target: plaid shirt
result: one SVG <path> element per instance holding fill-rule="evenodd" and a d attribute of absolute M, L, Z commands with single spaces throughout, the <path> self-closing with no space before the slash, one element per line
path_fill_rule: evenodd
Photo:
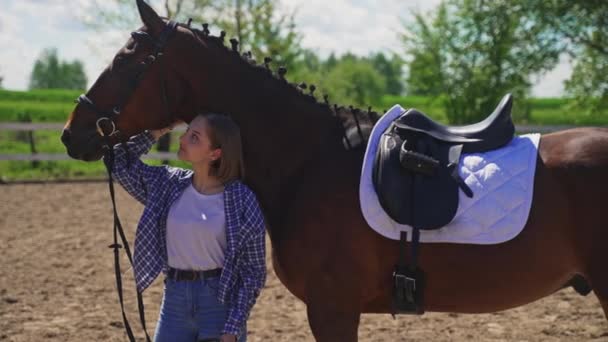
<path fill-rule="evenodd" d="M 191 183 L 193 172 L 189 170 L 167 166 L 149 166 L 138 158 L 149 151 L 156 140 L 148 131 L 131 138 L 126 144 L 114 145 L 115 161 L 113 175 L 126 191 L 145 206 L 143 213 L 137 228 L 134 246 L 134 270 L 136 285 L 139 292 L 143 292 L 156 278 L 161 271 L 166 273 L 168 269 L 168 260 L 166 246 L 166 222 L 169 209 L 172 204 Z M 218 294 L 218 301 L 230 304 L 228 317 L 222 332 L 239 336 L 244 330 L 247 318 L 266 280 L 265 249 L 265 225 L 263 215 L 254 193 L 240 181 L 234 181 L 225 185 L 224 198 L 225 205 L 227 246 Z"/>

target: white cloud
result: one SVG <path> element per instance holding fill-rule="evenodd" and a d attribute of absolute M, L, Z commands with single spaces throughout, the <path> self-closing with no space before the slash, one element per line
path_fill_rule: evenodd
<path fill-rule="evenodd" d="M 0 45 L 3 49 L 0 49 L 0 72 L 4 78 L 3 85 L 10 88 L 13 84 L 18 84 L 21 89 L 22 78 L 28 78 L 31 66 L 27 62 L 31 53 L 31 47 L 25 40 L 20 38 L 19 34 L 25 30 L 20 20 L 19 20 L 8 11 L 0 13 Z"/>
<path fill-rule="evenodd" d="M 10 89 L 26 89 L 34 62 L 45 48 L 57 47 L 59 58 L 63 60 L 73 60 L 78 59 L 83 61 L 90 85 L 95 79 L 128 36 L 128 33 L 109 30 L 102 33 L 96 33 L 85 28 L 76 17 L 78 13 L 73 10 L 78 4 L 56 0 L 45 1 L 28 0 L 24 1 L 11 1 L 0 14 L 0 72 L 4 77 L 3 86 Z M 90 1 L 78 0 L 81 4 L 90 5 Z"/>
<path fill-rule="evenodd" d="M 33 63 L 45 47 L 57 47 L 60 59 L 69 60 L 79 59 L 83 61 L 90 85 L 98 76 L 128 37 L 129 32 L 122 29 L 107 30 L 101 33 L 85 29 L 76 18 L 90 12 L 94 0 L 75 0 L 67 2 L 63 0 L 1 0 L 3 9 L 0 13 L 0 73 L 4 77 L 3 85 L 10 89 L 26 89 Z M 281 6 L 288 11 L 296 11 L 296 25 L 303 36 L 302 45 L 326 57 L 332 52 L 342 54 L 349 51 L 361 55 L 366 55 L 373 51 L 403 53 L 398 33 L 402 31 L 402 21 L 411 19 L 411 10 L 426 12 L 434 8 L 441 0 L 384 0 L 380 2 L 371 0 L 281 0 Z M 540 78 L 533 91 L 535 96 L 560 96 L 563 92 L 562 81 L 570 76 L 571 68 L 570 63 L 562 62 L 556 69 Z M 106 6 L 107 2 L 97 0 L 101 5 Z"/>
<path fill-rule="evenodd" d="M 332 52 L 342 54 L 349 51 L 361 55 L 366 55 L 371 51 L 384 51 L 401 52 L 399 34 L 402 30 L 401 20 L 409 17 L 412 9 L 417 9 L 425 10 L 437 4 L 439 0 L 425 1 L 410 1 L 386 0 L 380 5 L 373 1 L 357 1 L 337 0 L 333 1 L 319 0 L 295 0 L 288 2 L 284 1 L 283 4 L 287 11 L 296 11 L 296 21 L 299 29 L 303 34 L 302 46 L 318 50 L 325 56 Z"/>

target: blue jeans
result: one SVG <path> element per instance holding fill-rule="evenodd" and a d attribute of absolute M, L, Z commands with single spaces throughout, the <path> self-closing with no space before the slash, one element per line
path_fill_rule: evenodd
<path fill-rule="evenodd" d="M 219 283 L 219 277 L 192 281 L 178 281 L 166 278 L 165 280 L 164 293 L 154 339 L 155 342 L 194 342 L 206 339 L 219 338 L 228 314 L 228 306 L 219 302 L 217 298 Z M 238 338 L 238 342 L 246 342 L 246 331 Z"/>

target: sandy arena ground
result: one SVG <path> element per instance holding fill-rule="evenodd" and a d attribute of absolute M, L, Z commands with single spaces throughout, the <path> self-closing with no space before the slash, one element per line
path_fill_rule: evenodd
<path fill-rule="evenodd" d="M 106 183 L 72 184 L 0 185 L 0 341 L 126 341 L 115 286 L 112 251 L 107 246 L 112 242 L 112 221 L 109 197 Z M 597 300 L 593 294 L 583 297 L 568 289 L 523 307 L 493 314 L 473 315 L 429 313 L 421 317 L 401 316 L 394 320 L 390 315 L 363 315 L 359 331 L 360 341 L 608 341 L 608 324 Z M 249 341 L 313 341 L 305 313 L 305 305 L 289 293 L 277 279 L 268 260 L 269 275 L 266 287 L 253 310 L 249 323 Z M 120 189 L 118 195 L 120 216 L 131 241 L 142 207 Z M 162 291 L 160 277 L 145 294 L 149 333 L 154 332 Z M 136 310 L 132 272 L 127 269 L 124 277 L 130 321 L 141 337 Z M 122 261 L 123 268 L 127 263 L 125 256 Z"/>

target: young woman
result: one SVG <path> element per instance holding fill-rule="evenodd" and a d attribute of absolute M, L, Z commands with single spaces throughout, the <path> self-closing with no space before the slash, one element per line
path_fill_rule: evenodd
<path fill-rule="evenodd" d="M 192 170 L 166 166 L 148 166 L 138 159 L 142 154 L 147 153 L 156 140 L 172 128 L 145 132 L 133 137 L 126 144 L 119 144 L 114 147 L 115 157 L 114 177 L 132 196 L 145 205 L 136 233 L 134 248 L 134 272 L 138 291 L 143 292 L 155 279 L 162 270 L 165 274 L 164 294 L 154 341 L 193 341 L 218 339 L 223 342 L 234 341 L 246 341 L 246 320 L 266 280 L 265 251 L 265 228 L 263 216 L 254 193 L 241 182 L 244 175 L 239 127 L 228 117 L 216 114 L 198 115 L 180 138 L 179 159 L 191 163 Z"/>

